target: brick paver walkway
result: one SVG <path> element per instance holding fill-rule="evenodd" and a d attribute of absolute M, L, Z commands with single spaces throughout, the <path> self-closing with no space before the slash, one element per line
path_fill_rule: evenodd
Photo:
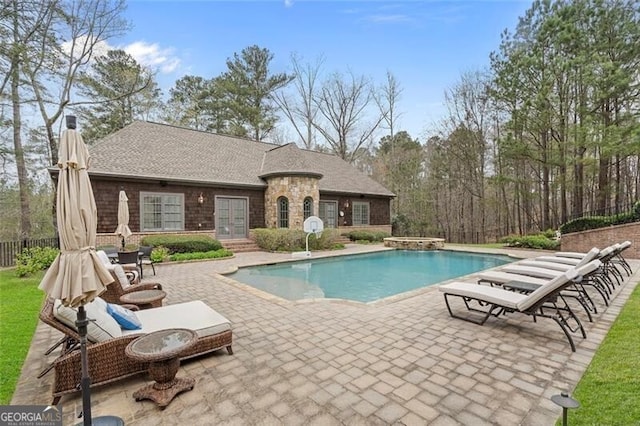
<path fill-rule="evenodd" d="M 149 381 L 148 377 L 139 376 L 91 390 L 93 415 L 118 415 L 129 425 L 222 425 L 227 424 L 248 425 L 375 425 L 379 424 L 436 425 L 552 425 L 562 411 L 549 398 L 562 390 L 573 390 L 640 276 L 638 272 L 617 291 L 609 308 L 600 305 L 594 323 L 585 322 L 588 338 L 575 337 L 578 350 L 574 354 L 556 323 L 544 318 L 535 323 L 528 316 L 510 315 L 508 320 L 490 318 L 483 327 L 449 317 L 441 294 L 433 288 L 370 304 L 330 300 L 291 302 L 266 295 L 216 273 L 241 265 L 288 259 L 290 255 L 262 253 L 241 253 L 231 260 L 158 266 L 156 277 L 146 276 L 145 281 L 159 280 L 168 294 L 165 304 L 201 299 L 233 322 L 234 356 L 223 351 L 183 363 L 179 374 L 197 379 L 194 390 L 179 395 L 163 412 L 150 401 L 135 402 L 131 394 Z M 56 354 L 44 358 L 43 351 L 60 336 L 58 332 L 40 323 L 11 404 L 49 404 L 52 372 L 39 381 L 35 376 Z M 66 424 L 74 424 L 82 406 L 79 393 L 61 398 Z M 350 246 L 347 251 L 369 250 L 376 247 Z M 541 253 L 517 252 L 524 257 Z"/>

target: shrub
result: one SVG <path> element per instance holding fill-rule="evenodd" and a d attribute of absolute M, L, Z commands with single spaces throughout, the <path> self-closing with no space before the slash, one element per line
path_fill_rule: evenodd
<path fill-rule="evenodd" d="M 58 248 L 46 247 L 34 247 L 25 249 L 19 254 L 16 257 L 16 266 L 15 270 L 18 277 L 23 277 L 48 268 L 52 264 L 59 252 Z"/>
<path fill-rule="evenodd" d="M 350 240 L 355 241 L 378 242 L 382 242 L 384 238 L 391 237 L 388 233 L 380 231 L 371 231 L 356 230 L 343 234 L 343 235 L 348 237 Z"/>
<path fill-rule="evenodd" d="M 150 260 L 155 263 L 163 262 L 164 261 L 169 258 L 169 251 L 166 247 L 160 246 L 158 246 L 153 249 L 150 255 Z"/>
<path fill-rule="evenodd" d="M 270 228 L 268 229 L 262 228 L 253 230 L 254 238 L 257 244 L 261 249 L 269 251 L 300 251 L 306 249 L 306 233 L 301 230 L 297 230 L 277 228 Z M 325 229 L 320 238 L 316 238 L 315 234 L 309 235 L 309 250 L 323 250 L 332 248 L 336 239 L 339 235 L 336 229 Z"/>
<path fill-rule="evenodd" d="M 551 250 L 558 249 L 560 245 L 560 242 L 546 236 L 546 233 L 540 233 L 542 234 L 519 236 L 508 236 L 501 239 L 500 242 L 510 247 L 515 247 L 536 249 Z"/>
<path fill-rule="evenodd" d="M 162 246 L 168 250 L 170 254 L 180 253 L 205 252 L 218 250 L 222 248 L 222 244 L 218 241 L 207 235 L 174 235 L 162 234 L 160 235 L 147 236 L 142 239 L 142 245 L 151 246 L 153 247 Z"/>
<path fill-rule="evenodd" d="M 185 261 L 192 260 L 211 259 L 228 257 L 233 256 L 233 252 L 227 249 L 222 248 L 222 249 L 205 252 L 181 253 L 177 253 L 169 256 L 170 261 Z"/>
<path fill-rule="evenodd" d="M 578 232 L 591 229 L 596 229 L 611 226 L 618 225 L 640 221 L 640 201 L 638 201 L 632 207 L 631 211 L 609 216 L 598 216 L 577 218 L 569 221 L 560 226 L 560 230 L 562 234 L 566 234 L 574 232 Z"/>

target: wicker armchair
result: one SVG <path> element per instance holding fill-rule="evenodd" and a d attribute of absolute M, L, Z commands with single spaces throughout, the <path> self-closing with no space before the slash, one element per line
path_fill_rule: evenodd
<path fill-rule="evenodd" d="M 133 274 L 129 272 L 124 272 L 126 277 L 124 280 L 120 274 L 119 276 L 118 269 L 119 265 L 114 265 L 114 267 L 109 270 L 114 278 L 114 282 L 106 286 L 106 291 L 100 296 L 106 301 L 110 303 L 121 304 L 120 297 L 126 294 L 143 290 L 151 290 L 153 289 L 162 290 L 162 285 L 158 283 L 139 283 L 137 280 L 137 274 Z M 128 281 L 129 285 L 123 281 Z"/>
<path fill-rule="evenodd" d="M 125 355 L 125 349 L 128 344 L 143 334 L 138 333 L 121 336 L 97 343 L 87 342 L 87 355 L 91 387 L 95 387 L 146 372 L 148 368 L 148 363 L 134 361 Z M 52 391 L 52 405 L 57 405 L 63 395 L 79 392 L 81 388 L 81 359 L 79 350 L 64 351 L 53 363 L 55 375 Z M 232 332 L 230 328 L 216 333 L 199 337 L 196 345 L 184 352 L 181 356 L 181 361 L 225 348 L 229 354 L 234 354 L 231 347 L 232 341 Z M 54 315 L 54 299 L 48 298 L 45 302 L 39 315 L 42 321 L 63 333 L 65 337 L 74 341 L 79 341 L 80 337 L 76 330 L 59 321 Z M 189 312 L 182 315 L 171 315 L 175 322 L 175 327 L 183 327 L 182 322 Z M 155 308 L 161 310 L 170 310 L 169 314 L 177 309 L 181 309 L 181 305 L 172 305 L 173 309 L 169 307 Z"/>

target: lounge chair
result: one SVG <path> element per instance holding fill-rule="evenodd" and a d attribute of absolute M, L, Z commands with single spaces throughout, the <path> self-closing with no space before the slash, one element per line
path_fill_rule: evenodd
<path fill-rule="evenodd" d="M 454 282 L 440 286 L 439 290 L 444 293 L 444 297 L 447 308 L 452 317 L 483 325 L 491 315 L 497 316 L 507 313 L 520 313 L 537 317 L 543 317 L 552 319 L 558 324 L 568 339 L 571 349 L 575 352 L 575 344 L 571 336 L 570 331 L 580 330 L 585 339 L 586 335 L 580 321 L 563 298 L 561 291 L 573 283 L 592 273 L 601 266 L 601 261 L 593 260 L 585 265 L 568 271 L 553 279 L 529 294 L 525 294 L 501 288 L 462 282 Z M 462 299 L 468 311 L 481 313 L 483 317 L 463 316 L 454 314 L 449 299 L 453 297 Z M 575 330 L 567 323 L 572 319 L 576 324 Z M 477 302 L 478 307 L 471 306 L 471 302 Z"/>
<path fill-rule="evenodd" d="M 201 301 L 188 302 L 135 312 L 143 327 L 138 330 L 120 330 L 120 334 L 114 337 L 107 336 L 102 341 L 90 342 L 101 337 L 89 335 L 87 354 L 92 387 L 109 383 L 147 371 L 148 364 L 134 361 L 127 357 L 124 351 L 127 345 L 142 334 L 164 329 L 177 328 L 185 328 L 195 330 L 198 335 L 198 343 L 180 356 L 182 360 L 209 353 L 224 348 L 232 355 L 232 334 L 230 322 L 225 318 Z M 53 400 L 52 404 L 56 406 L 62 396 L 80 391 L 81 371 L 80 350 L 65 351 L 53 363 L 55 374 L 52 392 Z M 54 315 L 55 300 L 47 298 L 40 313 L 40 320 L 62 332 L 66 336 L 79 342 L 80 337 L 73 325 L 73 314 L 64 323 L 58 314 Z M 89 334 L 94 323 L 102 321 L 91 317 L 88 310 L 88 315 L 91 320 Z M 96 329 L 112 330 L 112 327 L 96 324 Z"/>
<path fill-rule="evenodd" d="M 514 263 L 513 265 L 518 265 L 550 269 L 564 272 L 576 266 L 579 266 L 597 258 L 601 251 L 597 248 L 593 248 L 574 264 L 563 263 L 554 261 L 547 261 L 540 257 L 522 260 Z"/>
<path fill-rule="evenodd" d="M 601 252 L 598 248 L 593 248 L 580 259 L 576 259 L 575 265 L 571 265 L 549 261 L 550 262 L 545 261 L 541 258 L 535 258 L 535 260 L 527 261 L 521 261 L 511 264 L 509 264 L 501 268 L 502 271 L 541 278 L 553 278 L 572 268 L 581 266 L 586 264 L 602 255 L 603 251 Z M 548 267 L 550 263 L 552 267 Z"/>

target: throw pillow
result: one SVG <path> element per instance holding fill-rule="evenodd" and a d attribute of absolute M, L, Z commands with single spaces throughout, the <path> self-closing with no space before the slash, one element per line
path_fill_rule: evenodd
<path fill-rule="evenodd" d="M 107 303 L 107 311 L 116 321 L 123 329 L 128 330 L 138 330 L 142 328 L 142 325 L 136 314 L 132 311 L 122 306 L 115 304 Z"/>

